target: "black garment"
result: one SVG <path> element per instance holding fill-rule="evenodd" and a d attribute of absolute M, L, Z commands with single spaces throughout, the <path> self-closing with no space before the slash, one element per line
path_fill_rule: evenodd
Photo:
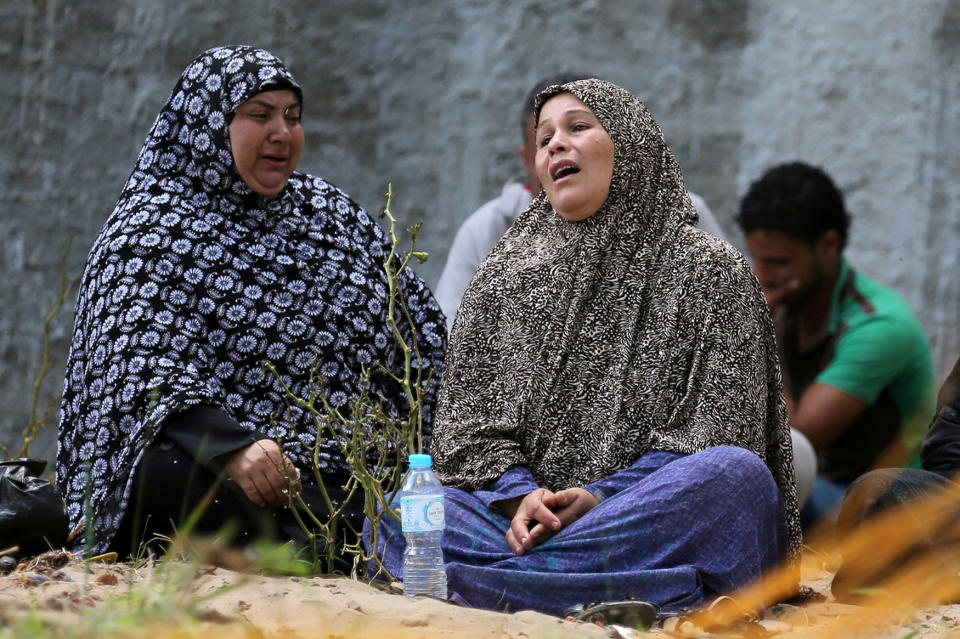
<path fill-rule="evenodd" d="M 165 438 L 205 466 L 211 466 L 219 456 L 236 451 L 247 446 L 256 441 L 270 438 L 265 433 L 245 429 L 222 411 L 212 406 L 203 405 L 190 408 L 166 420 L 158 437 Z"/>
<path fill-rule="evenodd" d="M 184 524 L 198 505 L 205 503 L 192 533 L 213 534 L 232 528 L 234 533 L 227 541 L 232 545 L 243 546 L 259 538 L 280 542 L 292 541 L 299 547 L 308 549 L 308 537 L 288 508 L 260 507 L 251 502 L 237 484 L 228 477 L 223 469 L 221 456 L 247 446 L 264 436 L 247 431 L 215 408 L 204 406 L 188 410 L 169 419 L 152 445 L 148 447 L 136 473 L 130 503 L 110 548 L 124 556 L 136 554 L 141 541 L 162 549 L 164 544 L 157 537 L 172 537 Z M 334 543 L 355 542 L 358 538 L 349 528 L 360 532 L 363 522 L 363 495 L 358 493 L 345 510 L 341 537 Z M 304 500 L 320 521 L 326 521 L 329 515 L 319 486 L 304 480 L 302 491 Z M 334 504 L 342 503 L 347 496 L 342 487 L 348 479 L 343 475 L 324 476 L 324 485 Z M 349 561 L 344 561 L 344 568 L 349 570 Z"/>
<path fill-rule="evenodd" d="M 945 476 L 953 476 L 960 472 L 960 360 L 959 358 L 941 388 L 938 397 L 938 411 L 924 440 L 921 452 L 921 464 L 924 469 Z"/>

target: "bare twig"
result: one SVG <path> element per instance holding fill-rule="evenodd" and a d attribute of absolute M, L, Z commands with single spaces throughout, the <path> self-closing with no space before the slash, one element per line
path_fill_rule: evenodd
<path fill-rule="evenodd" d="M 316 439 L 311 444 L 301 437 L 300 441 L 312 454 L 314 482 L 319 486 L 328 514 L 324 521 L 308 508 L 301 497 L 295 497 L 292 511 L 311 541 L 323 537 L 323 557 L 315 557 L 325 572 L 335 572 L 338 558 L 353 556 L 353 577 L 394 579 L 373 551 L 368 554 L 359 535 L 354 534 L 355 542 L 342 544 L 340 532 L 344 525 L 356 534 L 342 515 L 358 491 L 362 491 L 365 516 L 370 520 L 371 548 L 376 549 L 382 517 L 392 517 L 399 522 L 399 515 L 391 506 L 401 487 L 403 463 L 409 455 L 423 448 L 423 424 L 422 405 L 433 376 L 432 368 L 426 371 L 419 349 L 417 329 L 404 297 L 401 279 L 412 260 L 425 261 L 428 254 L 415 250 L 420 224 L 410 228 L 411 248 L 398 258 L 399 241 L 396 230 L 397 221 L 390 212 L 394 194 L 390 184 L 381 216 L 389 221 L 390 251 L 383 264 L 388 286 L 387 322 L 403 358 L 402 370 L 395 371 L 380 363 L 360 371 L 360 392 L 344 407 L 335 407 L 329 402 L 324 388 L 325 380 L 316 374 L 317 362 L 311 375 L 310 389 L 306 397 L 297 396 L 286 384 L 275 368 L 267 362 L 263 368 L 280 383 L 288 403 L 297 405 L 311 416 L 316 430 Z M 337 504 L 326 490 L 319 464 L 319 443 L 334 442 L 351 469 L 351 475 L 344 487 L 347 496 Z M 372 389 L 372 371 L 399 386 L 408 406 L 407 414 L 395 418 L 385 410 L 381 399 Z"/>
<path fill-rule="evenodd" d="M 40 412 L 40 399 L 43 383 L 52 366 L 50 354 L 50 346 L 53 321 L 68 299 L 71 291 L 81 275 L 68 276 L 67 262 L 73 239 L 72 233 L 61 255 L 60 270 L 60 284 L 58 297 L 44 315 L 43 350 L 41 368 L 35 379 L 30 416 L 27 424 L 22 433 L 22 445 L 15 457 L 29 457 L 31 444 L 35 441 L 46 424 L 53 407 L 47 406 Z M 8 446 L 0 446 L 0 451 L 5 457 L 10 458 Z"/>

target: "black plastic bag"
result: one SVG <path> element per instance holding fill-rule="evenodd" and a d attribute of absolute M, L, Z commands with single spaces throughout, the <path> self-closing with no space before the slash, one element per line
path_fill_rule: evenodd
<path fill-rule="evenodd" d="M 0 462 L 0 552 L 14 546 L 20 547 L 17 556 L 27 556 L 62 547 L 65 543 L 68 535 L 68 520 L 64 501 L 52 482 L 40 476 L 46 467 L 46 460 L 22 458 Z"/>

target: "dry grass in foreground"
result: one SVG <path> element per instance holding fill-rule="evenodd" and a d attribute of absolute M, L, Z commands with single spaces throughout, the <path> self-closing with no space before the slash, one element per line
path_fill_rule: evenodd
<path fill-rule="evenodd" d="M 952 605 L 960 600 L 960 485 L 951 490 L 934 493 L 925 499 L 881 513 L 869 520 L 853 533 L 841 538 L 822 530 L 810 534 L 801 569 L 803 574 L 821 594 L 830 595 L 823 603 L 803 606 L 779 606 L 778 620 L 791 627 L 780 626 L 785 636 L 810 638 L 891 637 L 910 639 L 919 637 L 960 636 L 960 606 Z M 694 615 L 691 621 L 701 628 L 722 634 L 738 621 L 755 617 L 755 602 L 780 602 L 790 593 L 794 572 L 783 569 L 742 590 L 712 609 Z M 836 604 L 830 592 L 832 575 L 842 564 L 848 589 L 857 595 L 857 605 Z"/>

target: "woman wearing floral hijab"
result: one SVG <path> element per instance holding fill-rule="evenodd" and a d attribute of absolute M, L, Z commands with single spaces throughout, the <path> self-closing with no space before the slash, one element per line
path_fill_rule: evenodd
<path fill-rule="evenodd" d="M 301 398 L 316 392 L 315 374 L 332 406 L 341 407 L 362 389 L 361 369 L 380 362 L 393 372 L 402 372 L 403 355 L 388 325 L 387 281 L 382 267 L 392 248 L 383 231 L 344 193 L 323 179 L 295 171 L 303 143 L 301 89 L 281 61 L 267 51 L 241 45 L 207 50 L 187 67 L 148 135 L 136 165 L 90 253 L 80 291 L 62 404 L 57 475 L 73 527 L 83 522 L 93 527 L 95 551 L 112 547 L 123 552 L 149 533 L 170 533 L 211 486 L 219 486 L 199 527 L 214 530 L 235 518 L 241 539 L 257 534 L 294 535 L 295 524 L 287 511 L 289 478 L 300 474 L 304 498 L 314 497 L 312 447 L 325 484 L 336 494 L 350 470 L 335 443 L 319 438 L 309 414 L 285 398 L 284 386 Z M 423 281 L 406 271 L 400 283 L 417 328 L 404 339 L 419 346 L 424 362 L 439 380 L 445 338 L 443 317 Z M 381 397 L 387 414 L 402 415 L 408 407 L 401 389 L 384 375 L 373 375 L 370 392 Z M 432 389 L 424 407 L 426 426 L 431 422 Z M 229 479 L 221 486 L 214 481 L 222 469 Z M 275 366 L 277 377 L 264 371 L 265 361 Z M 84 512 L 88 490 L 93 521 Z"/>
<path fill-rule="evenodd" d="M 444 549 L 450 593 L 473 606 L 512 610 L 531 608 L 558 615 L 575 604 L 633 597 L 675 609 L 692 606 L 751 581 L 799 550 L 800 538 L 791 449 L 772 330 L 763 297 L 747 263 L 735 249 L 692 226 L 697 220 L 677 165 L 645 105 L 620 87 L 594 79 L 551 87 L 539 96 L 536 167 L 544 189 L 481 265 L 464 298 L 453 329 L 433 440 L 436 471 L 447 487 Z M 387 568 L 402 573 L 403 538 L 390 527 L 382 550 Z"/>

